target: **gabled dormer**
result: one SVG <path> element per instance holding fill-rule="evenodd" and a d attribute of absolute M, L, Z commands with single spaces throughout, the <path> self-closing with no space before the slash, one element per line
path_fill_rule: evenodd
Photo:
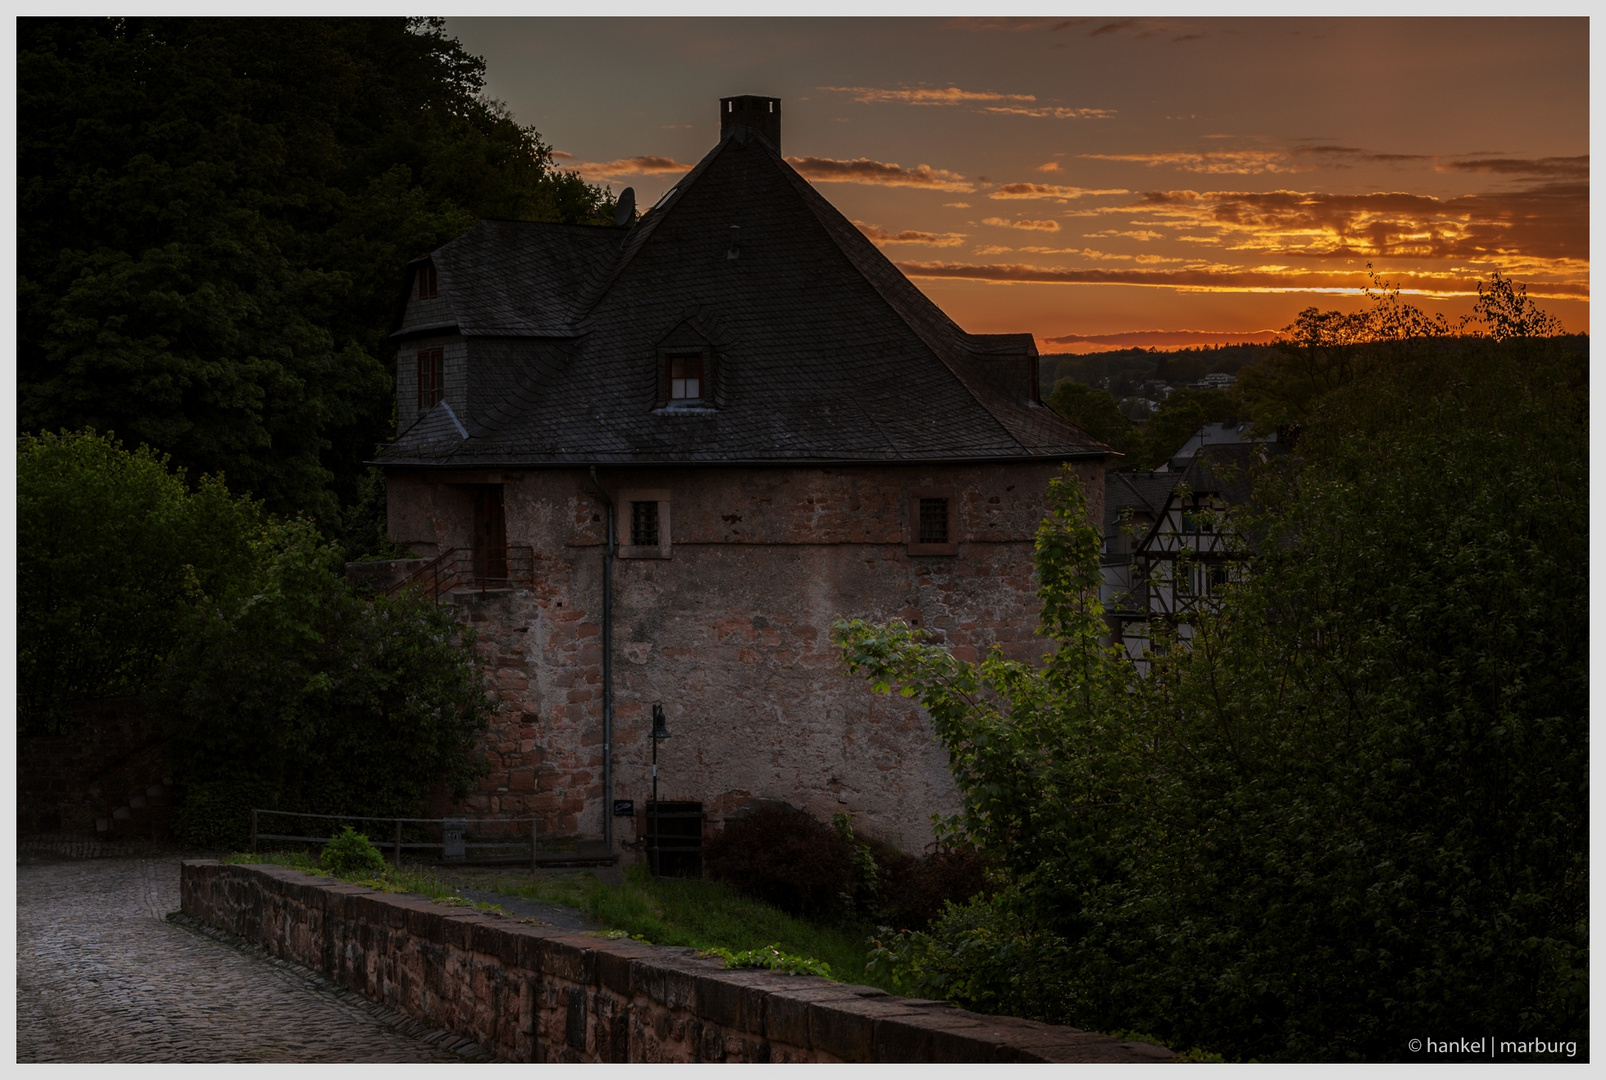
<path fill-rule="evenodd" d="M 723 335 L 716 322 L 703 311 L 685 317 L 655 344 L 652 361 L 657 375 L 653 409 L 675 412 L 711 411 L 717 409 L 723 402 L 727 388 L 723 379 L 721 339 Z"/>

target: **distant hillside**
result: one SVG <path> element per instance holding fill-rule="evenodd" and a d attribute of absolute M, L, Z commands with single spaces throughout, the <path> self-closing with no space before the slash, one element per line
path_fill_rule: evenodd
<path fill-rule="evenodd" d="M 1273 351 L 1274 346 L 1263 344 L 1239 344 L 1191 348 L 1169 351 L 1136 348 L 1085 354 L 1053 353 L 1040 356 L 1040 384 L 1045 394 L 1062 378 L 1093 386 L 1104 386 L 1107 378 L 1114 384 L 1159 378 L 1174 386 L 1197 381 L 1206 374 L 1217 372 L 1236 375 L 1240 369 L 1259 360 Z"/>

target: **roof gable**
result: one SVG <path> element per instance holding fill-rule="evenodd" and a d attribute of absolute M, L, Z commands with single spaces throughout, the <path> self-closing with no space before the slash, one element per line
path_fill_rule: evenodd
<path fill-rule="evenodd" d="M 1033 400 L 1031 376 L 1036 354 L 1030 335 L 967 335 L 780 157 L 767 140 L 737 126 L 628 232 L 490 221 L 436 253 L 466 336 L 498 337 L 497 349 L 529 349 L 530 362 L 497 367 L 517 381 L 501 405 L 473 411 L 469 441 L 448 452 L 452 462 L 505 464 L 972 460 L 1104 456 L 1110 449 Z M 665 346 L 706 348 L 717 396 L 704 410 L 663 410 L 659 388 L 661 353 Z M 569 337 L 561 363 L 530 339 Z M 398 463 L 427 448 L 398 443 L 381 460 Z"/>

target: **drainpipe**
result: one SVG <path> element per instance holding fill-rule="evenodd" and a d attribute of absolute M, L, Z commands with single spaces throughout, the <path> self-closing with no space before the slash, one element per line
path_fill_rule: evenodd
<path fill-rule="evenodd" d="M 611 851 L 613 835 L 612 822 L 611 749 L 612 709 L 611 656 L 612 647 L 611 624 L 611 570 L 616 539 L 615 516 L 615 501 L 598 481 L 596 466 L 590 466 L 590 479 L 606 506 L 606 543 L 603 571 L 602 647 L 603 739 L 603 835 L 606 848 Z"/>

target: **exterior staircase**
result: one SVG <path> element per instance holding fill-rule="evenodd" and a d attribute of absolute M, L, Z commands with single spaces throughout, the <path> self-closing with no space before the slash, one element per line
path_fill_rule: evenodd
<path fill-rule="evenodd" d="M 449 548 L 400 581 L 384 590 L 388 596 L 410 588 L 418 589 L 437 602 L 444 595 L 459 591 L 485 592 L 532 586 L 534 574 L 534 551 L 529 545 L 508 545 L 499 552 L 458 548 Z"/>

